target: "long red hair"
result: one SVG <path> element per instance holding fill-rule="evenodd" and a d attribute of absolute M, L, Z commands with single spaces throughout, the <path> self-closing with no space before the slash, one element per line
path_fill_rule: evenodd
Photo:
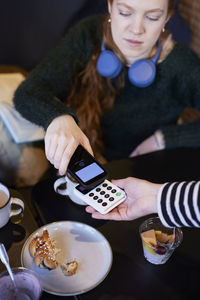
<path fill-rule="evenodd" d="M 117 94 L 124 85 L 124 72 L 122 71 L 118 77 L 114 79 L 103 78 L 97 71 L 96 64 L 97 64 L 97 60 L 101 51 L 100 44 L 98 48 L 93 54 L 86 68 L 79 74 L 75 78 L 73 87 L 66 103 L 74 109 L 79 119 L 79 126 L 89 139 L 90 143 L 97 158 L 101 156 L 103 150 L 102 131 L 100 121 L 101 123 L 101 118 L 105 111 L 110 109 L 113 105 Z M 108 23 L 109 16 L 107 16 L 104 21 L 103 28 L 103 36 L 107 49 L 110 49 L 116 53 L 123 62 L 126 62 L 122 54 L 113 41 L 109 21 Z M 175 0 L 169 0 L 169 6 L 168 8 L 169 14 L 172 14 Z M 112 4 L 113 0 L 107 0 Z"/>

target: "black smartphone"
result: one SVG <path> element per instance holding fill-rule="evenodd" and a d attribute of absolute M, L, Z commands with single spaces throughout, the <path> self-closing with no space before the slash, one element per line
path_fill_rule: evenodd
<path fill-rule="evenodd" d="M 67 171 L 80 185 L 86 188 L 93 188 L 101 183 L 107 178 L 108 174 L 107 170 L 89 153 L 87 152 L 83 146 L 79 145 L 72 156 L 72 157 L 69 163 Z"/>

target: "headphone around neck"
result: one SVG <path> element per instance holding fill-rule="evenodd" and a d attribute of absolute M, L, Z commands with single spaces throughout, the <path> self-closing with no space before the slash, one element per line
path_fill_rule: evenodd
<path fill-rule="evenodd" d="M 155 79 L 156 73 L 156 63 L 160 55 L 162 48 L 160 38 L 158 41 L 158 47 L 157 51 L 155 55 L 152 59 L 141 59 L 135 62 L 129 67 L 128 74 L 129 79 L 132 84 L 138 87 L 146 87 L 152 84 Z M 106 50 L 104 41 L 102 41 L 101 52 L 97 61 L 97 70 L 100 75 L 104 77 L 111 78 L 111 79 L 117 77 L 120 73 L 122 69 L 123 65 L 119 58 L 114 52 L 110 50 Z"/>

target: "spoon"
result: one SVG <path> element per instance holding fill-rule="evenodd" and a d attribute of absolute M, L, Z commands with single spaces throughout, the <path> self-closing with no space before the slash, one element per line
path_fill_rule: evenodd
<path fill-rule="evenodd" d="M 9 259 L 7 252 L 5 248 L 4 244 L 0 243 L 0 259 L 4 265 L 5 265 L 10 276 L 14 287 L 14 299 L 17 300 L 31 300 L 31 297 L 24 291 L 19 290 L 16 285 L 15 279 L 14 278 L 13 273 L 10 266 Z"/>
<path fill-rule="evenodd" d="M 6 250 L 4 244 L 0 243 L 0 259 L 4 265 L 5 265 L 10 276 L 15 289 L 16 291 L 17 289 L 17 288 L 15 280 L 9 263 L 9 258 Z"/>

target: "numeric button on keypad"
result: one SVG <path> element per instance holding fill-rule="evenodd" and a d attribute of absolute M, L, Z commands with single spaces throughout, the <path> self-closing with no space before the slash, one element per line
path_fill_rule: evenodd
<path fill-rule="evenodd" d="M 92 197 L 94 196 L 94 193 L 90 193 L 89 196 Z"/>
<path fill-rule="evenodd" d="M 105 194 L 105 191 L 101 191 L 100 194 L 103 195 Z"/>
<path fill-rule="evenodd" d="M 107 190 L 111 190 L 112 188 L 113 187 L 109 186 L 108 185 Z"/>
<path fill-rule="evenodd" d="M 116 193 L 116 189 L 112 189 L 111 193 L 112 191 L 112 193 Z"/>
<path fill-rule="evenodd" d="M 94 196 L 93 199 L 96 200 L 98 199 L 98 196 Z"/>
<path fill-rule="evenodd" d="M 111 195 L 107 194 L 103 197 L 108 198 L 109 198 L 109 196 Z"/>

